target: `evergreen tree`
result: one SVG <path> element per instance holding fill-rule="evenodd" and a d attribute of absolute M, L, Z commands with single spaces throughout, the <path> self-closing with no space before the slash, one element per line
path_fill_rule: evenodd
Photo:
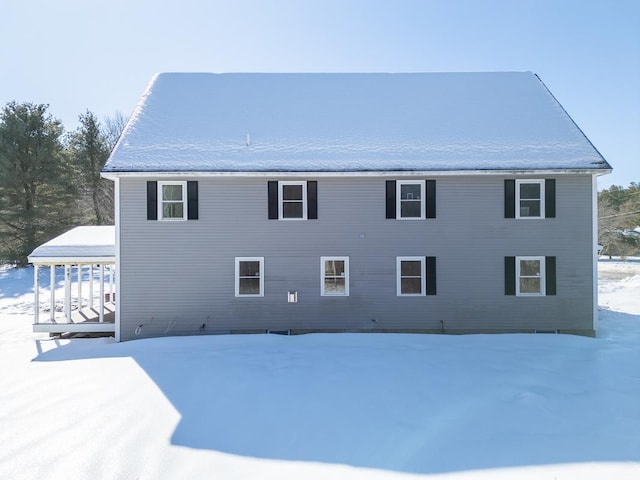
<path fill-rule="evenodd" d="M 72 179 L 72 173 L 65 156 L 61 139 L 63 128 L 60 122 L 47 113 L 48 105 L 10 102 L 0 111 L 0 258 L 23 265 L 27 264 L 27 256 L 35 247 L 66 230 L 72 223 L 74 211 L 72 206 L 76 195 Z"/>
<path fill-rule="evenodd" d="M 90 212 L 88 221 L 97 225 L 113 223 L 113 186 L 111 181 L 101 178 L 100 173 L 102 167 L 108 158 L 110 152 L 109 139 L 93 112 L 88 111 L 79 116 L 80 125 L 77 130 L 71 133 L 68 138 L 69 153 L 76 172 L 80 189 L 85 200 L 84 205 L 90 205 Z"/>

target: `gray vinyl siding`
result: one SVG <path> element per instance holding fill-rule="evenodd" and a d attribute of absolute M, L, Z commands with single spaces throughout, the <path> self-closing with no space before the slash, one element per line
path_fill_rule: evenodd
<path fill-rule="evenodd" d="M 267 181 L 283 178 L 201 177 L 187 178 L 199 181 L 199 220 L 168 222 L 146 220 L 146 181 L 156 178 L 120 178 L 120 302 L 121 340 L 152 336 L 265 330 L 332 331 L 426 331 L 473 332 L 555 330 L 589 333 L 593 330 L 591 175 L 535 176 L 556 179 L 556 219 L 504 219 L 504 179 L 513 177 L 490 175 L 436 177 L 437 185 L 437 218 L 424 220 L 393 220 L 385 218 L 385 180 L 398 180 L 402 177 L 299 177 L 318 182 L 318 220 L 299 221 L 268 220 L 267 213 Z M 521 255 L 557 256 L 557 295 L 544 297 L 504 296 L 504 257 Z M 437 295 L 420 297 L 396 296 L 396 256 L 435 256 L 437 260 Z M 346 297 L 323 297 L 320 293 L 320 256 L 348 256 L 350 260 L 350 295 Z M 234 294 L 235 257 L 264 257 L 264 298 L 237 298 Z M 287 291 L 298 291 L 298 304 L 287 304 Z M 133 332 L 141 325 L 138 336 Z"/>

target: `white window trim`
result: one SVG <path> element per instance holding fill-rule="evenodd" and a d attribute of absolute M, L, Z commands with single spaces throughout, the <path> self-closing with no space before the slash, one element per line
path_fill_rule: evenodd
<path fill-rule="evenodd" d="M 247 297 L 264 297 L 264 257 L 235 257 L 235 296 L 244 298 Z M 239 290 L 240 288 L 240 263 L 247 261 L 258 261 L 260 268 L 260 278 L 259 286 L 260 294 L 241 294 Z"/>
<path fill-rule="evenodd" d="M 349 296 L 349 256 L 322 256 L 321 259 L 321 296 L 334 296 L 332 297 L 341 296 Z M 325 293 L 325 261 L 329 260 L 340 261 L 344 261 L 344 265 L 345 273 L 344 271 L 345 285 L 345 293 Z"/>
<path fill-rule="evenodd" d="M 541 179 L 516 179 L 516 183 L 515 218 L 518 219 L 545 219 L 545 180 Z M 524 184 L 540 184 L 540 216 L 520 216 L 520 186 Z"/>
<path fill-rule="evenodd" d="M 397 296 L 410 297 L 426 296 L 426 258 L 423 256 L 403 256 L 401 257 L 397 257 L 396 267 L 397 279 Z M 417 294 L 403 294 L 401 290 L 401 261 L 421 261 L 421 293 Z"/>
<path fill-rule="evenodd" d="M 157 204 L 157 209 L 158 213 L 157 216 L 159 221 L 180 221 L 187 220 L 187 181 L 158 181 Z M 167 186 L 170 185 L 178 185 L 182 187 L 183 216 L 181 217 L 165 218 L 163 215 L 163 199 L 162 201 L 163 186 Z"/>
<path fill-rule="evenodd" d="M 425 181 L 407 180 L 398 180 L 396 183 L 396 219 L 403 220 L 421 220 L 426 218 L 426 209 L 425 186 Z M 420 217 L 402 217 L 401 212 L 401 206 L 402 198 L 401 200 L 402 185 L 420 185 L 421 206 L 420 210 L 421 212 Z"/>
<path fill-rule="evenodd" d="M 544 256 L 516 256 L 516 296 L 530 296 L 528 297 L 546 296 L 546 272 L 545 268 L 546 260 Z M 520 280 L 521 279 L 520 272 L 520 262 L 524 260 L 536 260 L 540 262 L 540 293 L 520 293 Z"/>
<path fill-rule="evenodd" d="M 307 212 L 308 208 L 307 199 L 307 181 L 278 181 L 278 216 L 279 220 L 290 221 L 294 221 L 307 220 Z M 284 201 L 283 196 L 283 187 L 287 185 L 302 185 L 302 217 L 296 218 L 284 218 L 283 213 L 283 205 Z"/>

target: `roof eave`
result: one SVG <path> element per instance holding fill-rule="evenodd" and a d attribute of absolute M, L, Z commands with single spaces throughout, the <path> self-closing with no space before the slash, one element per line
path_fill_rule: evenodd
<path fill-rule="evenodd" d="M 115 255 L 110 255 L 106 256 L 29 256 L 27 258 L 29 263 L 36 265 L 67 265 L 90 264 L 111 264 L 115 263 Z"/>
<path fill-rule="evenodd" d="M 463 170 L 400 170 L 344 171 L 334 170 L 330 171 L 308 170 L 285 171 L 281 170 L 261 171 L 201 171 L 197 170 L 185 171 L 181 170 L 171 171 L 154 171 L 150 170 L 138 171 L 113 171 L 101 172 L 102 177 L 113 181 L 121 177 L 142 177 L 146 178 L 191 177 L 197 176 L 202 177 L 296 177 L 304 176 L 323 177 L 361 177 L 420 176 L 441 176 L 528 175 L 588 174 L 600 176 L 611 173 L 612 169 L 608 168 L 586 168 L 582 169 L 570 168 L 545 169 Z"/>

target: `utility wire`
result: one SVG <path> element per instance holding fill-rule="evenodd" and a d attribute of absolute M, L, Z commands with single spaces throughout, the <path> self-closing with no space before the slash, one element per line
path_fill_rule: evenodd
<path fill-rule="evenodd" d="M 597 217 L 600 219 L 604 219 L 609 218 L 626 216 L 640 214 L 640 211 L 636 211 L 634 212 L 630 212 L 618 214 L 609 215 L 605 216 Z"/>

